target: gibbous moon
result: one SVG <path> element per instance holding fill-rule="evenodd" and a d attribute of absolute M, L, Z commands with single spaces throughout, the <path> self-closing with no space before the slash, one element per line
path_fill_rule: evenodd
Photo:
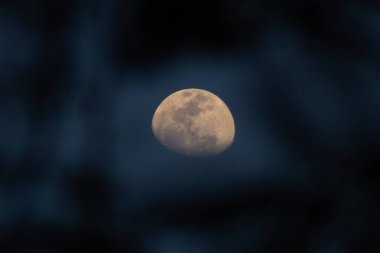
<path fill-rule="evenodd" d="M 159 142 L 169 149 L 178 153 L 191 156 L 205 157 L 218 154 L 226 150 L 233 143 L 235 132 L 235 124 L 231 113 L 227 106 L 219 97 L 208 91 L 199 89 L 185 89 L 175 92 L 164 99 L 155 111 L 152 122 L 152 129 L 155 136 Z"/>

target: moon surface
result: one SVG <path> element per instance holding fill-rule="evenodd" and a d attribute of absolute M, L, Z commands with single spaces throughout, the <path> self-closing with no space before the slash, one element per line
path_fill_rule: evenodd
<path fill-rule="evenodd" d="M 219 97 L 208 91 L 199 89 L 185 89 L 175 92 L 164 99 L 155 111 L 152 121 L 152 127 L 153 133 L 160 143 L 169 149 L 178 153 L 191 156 L 204 157 L 215 155 L 224 151 L 233 143 L 235 132 L 235 126 L 233 117 L 227 106 Z"/>

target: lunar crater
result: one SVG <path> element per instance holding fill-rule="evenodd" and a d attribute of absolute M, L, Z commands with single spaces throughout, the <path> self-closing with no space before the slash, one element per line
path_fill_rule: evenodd
<path fill-rule="evenodd" d="M 185 110 L 187 110 L 186 114 L 187 113 L 190 116 L 194 116 L 198 115 L 201 111 L 201 108 L 199 107 L 199 103 L 195 101 L 192 100 L 192 101 L 186 103 L 185 106 Z"/>
<path fill-rule="evenodd" d="M 177 149 L 182 150 L 183 145 L 186 141 L 185 138 L 185 136 L 181 130 L 171 127 L 164 129 L 162 133 L 163 139 L 163 143 L 164 145 L 169 147 L 173 147 Z"/>

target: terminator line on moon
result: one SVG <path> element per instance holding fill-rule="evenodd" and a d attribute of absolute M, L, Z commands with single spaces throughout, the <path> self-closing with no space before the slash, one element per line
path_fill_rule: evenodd
<path fill-rule="evenodd" d="M 155 111 L 152 121 L 152 129 L 155 136 L 159 142 L 169 149 L 178 153 L 191 156 L 204 157 L 219 154 L 226 150 L 233 143 L 235 132 L 235 124 L 231 112 L 223 101 L 218 97 L 212 93 L 205 90 L 197 89 L 186 89 L 175 92 L 164 99 Z"/>

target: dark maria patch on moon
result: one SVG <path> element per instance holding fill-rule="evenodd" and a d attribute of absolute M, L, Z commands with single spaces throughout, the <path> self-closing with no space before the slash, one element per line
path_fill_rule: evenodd
<path fill-rule="evenodd" d="M 176 109 L 173 114 L 172 118 L 175 122 L 183 124 L 187 123 L 186 122 L 187 117 L 186 113 L 186 109 L 184 108 L 178 108 L 180 109 Z"/>
<path fill-rule="evenodd" d="M 208 98 L 208 97 L 202 94 L 198 93 L 195 97 L 195 99 L 196 99 L 201 102 L 203 102 L 207 100 Z"/>
<path fill-rule="evenodd" d="M 201 112 L 201 108 L 199 106 L 198 102 L 194 101 L 191 101 L 187 103 L 186 102 L 185 107 L 177 108 L 173 113 L 173 119 L 174 121 L 185 125 L 189 125 L 191 124 L 191 120 L 189 118 L 197 115 Z"/>
<path fill-rule="evenodd" d="M 210 104 L 209 106 L 208 104 L 206 108 L 209 110 L 211 110 L 215 107 L 214 106 Z"/>
<path fill-rule="evenodd" d="M 163 141 L 164 145 L 172 149 L 180 151 L 183 151 L 185 142 L 185 135 L 183 132 L 176 128 L 172 127 L 168 127 L 168 128 L 163 129 L 162 133 Z"/>
<path fill-rule="evenodd" d="M 186 98 L 187 97 L 189 97 L 193 94 L 191 92 L 187 91 L 185 92 L 184 93 L 183 91 L 182 96 Z"/>
<path fill-rule="evenodd" d="M 200 109 L 199 104 L 197 101 L 191 101 L 187 103 L 186 104 L 186 108 L 185 106 L 188 115 L 190 116 L 194 116 L 198 115 L 201 111 L 201 107 Z"/>

